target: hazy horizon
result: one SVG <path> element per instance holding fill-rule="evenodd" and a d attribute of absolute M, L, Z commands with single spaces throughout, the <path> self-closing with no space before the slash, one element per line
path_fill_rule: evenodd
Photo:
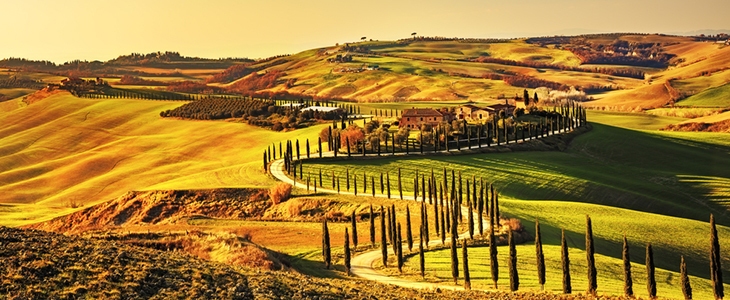
<path fill-rule="evenodd" d="M 85 0 L 73 0 L 62 2 L 37 0 L 0 3 L 0 10 L 4 12 L 0 25 L 5 29 L 0 58 L 17 57 L 61 63 L 77 59 L 106 61 L 128 53 L 146 53 L 160 51 L 177 51 L 183 55 L 211 58 L 236 57 L 259 58 L 282 54 L 291 54 L 313 48 L 357 41 L 363 36 L 376 40 L 394 40 L 410 36 L 411 31 L 423 36 L 506 38 L 550 35 L 613 32 L 657 33 L 674 34 L 723 31 L 728 26 L 723 15 L 728 5 L 721 0 L 679 1 L 645 1 L 641 3 L 626 0 L 614 1 L 595 0 L 587 1 L 561 0 L 552 1 L 526 0 L 518 3 L 465 0 L 454 3 L 435 1 L 373 1 L 366 3 L 330 0 L 275 2 L 259 0 L 244 1 L 224 0 L 207 2 L 162 0 L 149 3 L 138 0 L 117 4 Z"/>

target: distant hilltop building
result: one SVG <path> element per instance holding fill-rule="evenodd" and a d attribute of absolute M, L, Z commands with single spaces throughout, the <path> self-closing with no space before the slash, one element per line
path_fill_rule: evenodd
<path fill-rule="evenodd" d="M 490 115 L 494 115 L 495 109 L 491 107 L 486 107 L 482 108 L 474 105 L 469 105 L 465 105 L 459 106 L 456 110 L 456 115 L 459 120 L 465 120 L 480 121 L 488 119 Z"/>
<path fill-rule="evenodd" d="M 423 125 L 431 126 L 433 127 L 445 122 L 450 122 L 455 119 L 453 113 L 445 109 L 438 110 L 431 108 L 413 108 L 409 109 L 405 109 L 401 116 L 399 126 L 400 128 L 419 129 Z"/>
<path fill-rule="evenodd" d="M 307 111 L 311 111 L 330 112 L 340 110 L 342 110 L 343 109 L 339 107 L 335 107 L 317 106 L 311 106 L 301 109 L 302 112 Z"/>

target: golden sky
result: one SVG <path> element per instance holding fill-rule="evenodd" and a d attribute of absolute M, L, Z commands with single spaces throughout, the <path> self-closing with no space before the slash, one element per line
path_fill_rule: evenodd
<path fill-rule="evenodd" d="M 454 0 L 386 0 L 353 1 L 349 0 L 132 0 L 118 1 L 96 0 L 0 0 L 0 58 L 21 57 L 62 62 L 75 59 L 90 60 L 108 60 L 123 54 L 163 51 L 177 51 L 184 55 L 215 58 L 222 57 L 239 57 L 260 58 L 280 54 L 293 53 L 312 48 L 359 40 L 363 36 L 378 40 L 392 40 L 407 37 L 413 32 L 426 36 L 467 37 L 515 37 L 604 32 L 680 33 L 708 29 L 729 29 L 730 0 L 663 1 L 619 0 Z"/>

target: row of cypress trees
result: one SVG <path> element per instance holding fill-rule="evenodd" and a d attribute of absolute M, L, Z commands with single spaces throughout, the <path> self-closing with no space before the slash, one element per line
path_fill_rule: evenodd
<path fill-rule="evenodd" d="M 385 210 L 381 205 L 380 212 L 381 247 L 383 266 L 388 267 L 388 241 L 392 245 L 397 261 L 398 270 L 402 273 L 403 259 L 401 224 L 396 222 L 396 213 L 394 205 Z M 711 242 L 710 261 L 712 287 L 715 299 L 722 299 L 724 294 L 719 242 L 714 217 L 710 215 Z M 595 264 L 595 252 L 591 217 L 586 215 L 586 232 L 585 236 L 588 284 L 586 294 L 597 296 L 597 270 Z M 451 267 L 454 284 L 458 283 L 459 273 L 458 250 L 457 213 L 452 210 L 449 219 L 454 220 L 449 223 Z M 519 290 L 519 274 L 517 268 L 517 256 L 513 232 L 509 229 L 508 234 L 509 257 L 508 262 L 510 291 Z M 564 230 L 561 231 L 561 263 L 563 275 L 562 279 L 563 293 L 568 294 L 572 293 L 569 253 Z M 629 246 L 626 236 L 623 237 L 622 255 L 624 274 L 624 296 L 634 298 Z M 539 220 L 535 221 L 536 266 L 538 281 L 543 291 L 545 282 L 545 264 Z M 646 249 L 647 292 L 650 299 L 655 299 L 657 295 L 653 249 L 652 245 L 648 242 Z M 419 257 L 420 275 L 425 278 L 424 240 L 428 248 L 428 238 L 425 229 L 428 225 L 425 207 L 425 203 L 421 203 L 422 220 L 419 229 Z M 489 244 L 491 277 L 496 290 L 499 272 L 494 226 L 489 227 Z M 467 238 L 461 240 L 462 274 L 465 289 L 471 290 Z M 683 255 L 680 264 L 680 286 L 685 299 L 692 299 L 692 291 Z M 331 267 L 331 252 L 326 218 L 323 223 L 323 249 L 322 253 L 326 269 Z M 410 220 L 410 211 L 408 206 L 406 212 L 406 230 L 408 251 L 412 251 L 413 243 Z M 345 229 L 345 270 L 350 275 L 350 258 L 349 231 Z M 373 209 L 370 205 L 370 244 L 375 246 L 375 230 Z M 351 216 L 354 247 L 357 248 L 357 225 L 354 211 Z"/>
<path fill-rule="evenodd" d="M 564 129 L 574 129 L 586 124 L 585 109 L 578 105 L 569 104 L 557 108 L 554 113 L 559 116 L 556 121 L 552 122 L 545 121 L 535 125 L 531 125 L 518 131 L 517 128 L 513 129 L 515 142 L 519 140 L 517 132 L 521 132 L 521 139 L 529 139 L 553 135 Z M 489 147 L 496 136 L 496 144 L 500 146 L 500 142 L 509 143 L 506 128 L 499 134 L 498 123 L 477 125 L 472 128 L 464 122 L 463 129 L 468 150 L 472 148 L 472 144 L 476 139 L 476 147 L 481 148 L 484 141 Z M 420 149 L 421 154 L 425 153 L 422 132 L 420 142 L 417 147 L 416 142 L 407 140 L 404 148 L 403 144 L 396 144 L 395 135 L 391 135 L 392 143 L 391 151 L 388 150 L 388 139 L 385 140 L 385 151 L 381 153 L 380 140 L 378 139 L 377 145 L 371 145 L 371 153 L 381 154 L 390 152 L 395 155 L 397 145 L 400 147 L 400 151 L 409 154 L 412 142 L 412 152 L 416 153 L 416 148 Z M 450 151 L 455 148 L 460 150 L 465 145 L 460 145 L 460 136 L 453 141 L 434 142 L 431 152 Z M 328 151 L 333 151 L 334 157 L 338 156 L 341 145 L 341 140 L 339 136 L 334 136 L 330 125 L 327 143 Z M 277 157 L 276 147 L 272 144 L 263 153 L 263 171 L 268 171 L 268 163 Z M 287 153 L 282 151 L 282 142 L 279 143 L 279 158 L 289 159 L 294 164 L 292 141 L 287 140 Z M 448 135 L 445 127 L 438 126 L 431 129 L 433 136 Z M 301 161 L 299 140 L 296 139 L 296 147 L 297 161 Z M 306 139 L 306 157 L 311 158 L 309 139 Z M 345 145 L 347 149 L 347 157 L 353 157 L 349 141 Z M 319 157 L 322 158 L 322 139 L 318 138 Z M 362 155 L 366 154 L 366 146 L 362 145 Z M 471 134 L 476 130 L 475 137 Z M 456 146 L 448 146 L 453 143 Z M 507 123 L 503 122 L 505 127 Z M 288 152 L 289 156 L 285 156 Z"/>

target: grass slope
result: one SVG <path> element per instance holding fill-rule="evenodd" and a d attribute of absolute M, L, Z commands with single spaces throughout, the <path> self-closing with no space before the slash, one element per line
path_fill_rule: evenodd
<path fill-rule="evenodd" d="M 240 123 L 161 119 L 158 112 L 180 106 L 183 102 L 81 99 L 61 93 L 18 110 L 0 114 L 0 122 L 9 125 L 0 129 L 0 213 L 3 225 L 22 225 L 44 220 L 74 211 L 72 203 L 89 205 L 119 196 L 130 190 L 157 189 L 191 189 L 229 187 L 266 186 L 274 182 L 261 171 L 261 152 L 266 145 L 286 139 L 315 138 L 320 128 L 314 127 L 293 132 L 279 133 Z"/>
<path fill-rule="evenodd" d="M 676 106 L 689 107 L 716 107 L 723 108 L 730 107 L 730 84 L 725 84 L 718 87 L 708 89 L 698 94 L 692 96 L 676 103 Z"/>

